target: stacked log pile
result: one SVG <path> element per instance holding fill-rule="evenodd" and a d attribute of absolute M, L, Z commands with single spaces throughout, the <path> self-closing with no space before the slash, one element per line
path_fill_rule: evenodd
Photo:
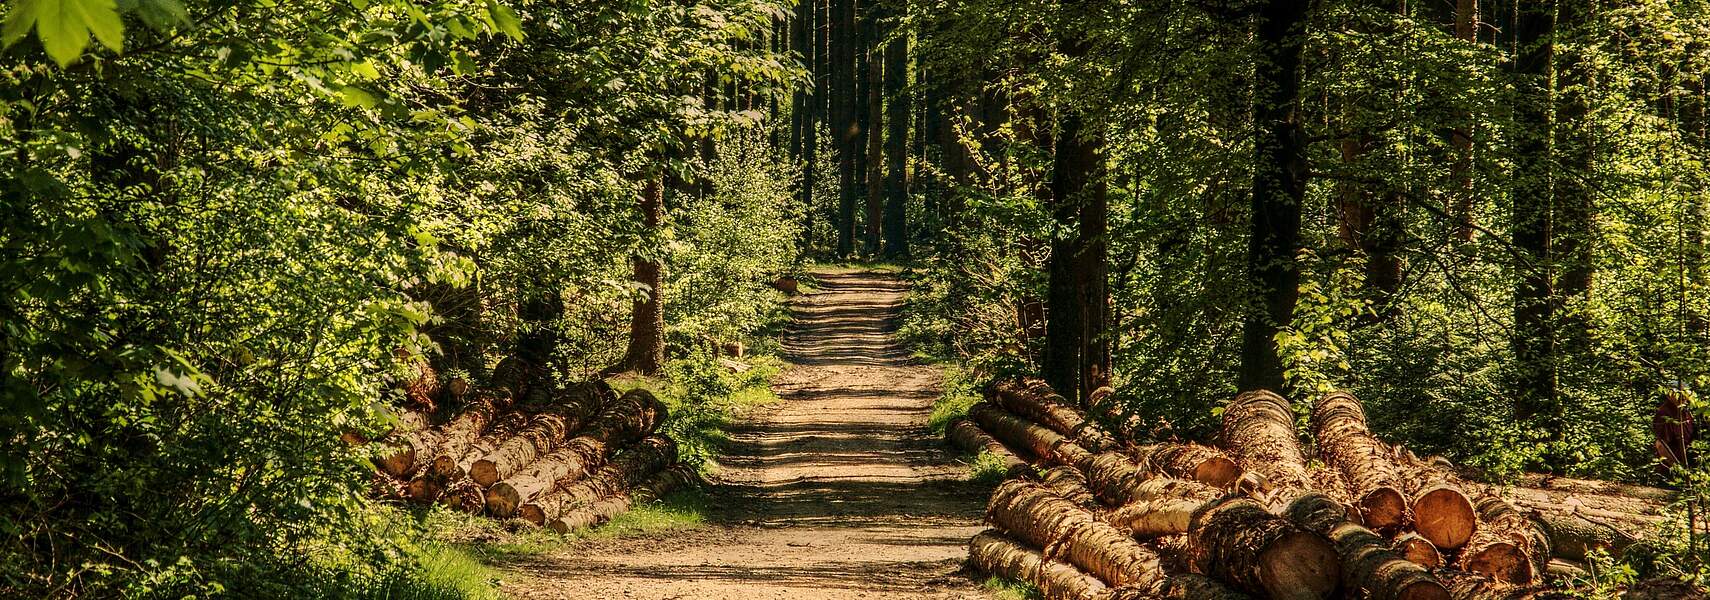
<path fill-rule="evenodd" d="M 629 509 L 636 500 L 652 500 L 696 481 L 693 472 L 679 464 L 675 442 L 654 432 L 666 417 L 666 407 L 645 388 L 619 394 L 603 381 L 562 385 L 508 360 L 496 367 L 490 387 L 472 389 L 465 383 L 440 387 L 435 374 L 423 364 L 414 380 L 402 384 L 408 403 L 393 431 L 378 439 L 372 488 L 375 498 L 419 504 L 437 503 L 459 511 L 547 527 L 564 532 L 596 526 Z M 438 407 L 444 413 L 450 404 L 458 404 L 454 413 L 436 425 L 430 417 Z"/>
<path fill-rule="evenodd" d="M 991 496 L 986 518 L 993 528 L 970 541 L 971 564 L 982 571 L 1030 583 L 1051 600 L 1170 598 L 1241 598 L 1420 600 L 1542 597 L 1550 593 L 1552 575 L 1571 577 L 1593 548 L 1618 553 L 1647 532 L 1668 492 L 1644 487 L 1622 495 L 1601 483 L 1562 479 L 1509 490 L 1472 482 L 1444 461 L 1421 458 L 1375 437 L 1367 427 L 1363 406 L 1352 394 L 1331 393 L 1314 402 L 1306 428 L 1297 427 L 1294 406 L 1266 390 L 1240 394 L 1226 406 L 1217 446 L 1180 442 L 1135 443 L 1139 419 L 1115 420 L 1108 388 L 1091 394 L 1092 413 L 1115 424 L 1108 428 L 1039 381 L 997 383 L 963 420 L 951 423 L 946 436 L 965 451 L 997 455 L 1010 477 Z M 1315 443 L 1302 445 L 1302 428 Z"/>

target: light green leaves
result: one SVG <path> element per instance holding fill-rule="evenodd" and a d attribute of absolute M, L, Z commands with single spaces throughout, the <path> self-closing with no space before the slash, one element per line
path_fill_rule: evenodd
<path fill-rule="evenodd" d="M 10 46 L 22 40 L 33 25 L 45 50 L 62 68 L 76 61 L 88 45 L 91 33 L 103 45 L 115 52 L 123 51 L 123 26 L 114 0 L 15 0 L 0 34 L 6 46 Z"/>
<path fill-rule="evenodd" d="M 489 1 L 488 6 L 488 12 L 496 27 L 506 35 L 517 41 L 521 41 L 524 37 L 521 27 L 520 20 L 512 9 L 497 2 Z"/>

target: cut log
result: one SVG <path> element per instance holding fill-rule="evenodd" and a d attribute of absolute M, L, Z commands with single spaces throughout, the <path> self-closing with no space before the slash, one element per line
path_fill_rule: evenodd
<path fill-rule="evenodd" d="M 444 490 L 443 479 L 425 473 L 414 476 L 406 485 L 406 494 L 409 500 L 418 504 L 430 504 L 438 499 Z"/>
<path fill-rule="evenodd" d="M 1135 447 L 1128 451 L 1143 471 L 1184 479 L 1191 479 L 1219 488 L 1229 488 L 1241 477 L 1242 472 L 1232 459 L 1216 448 L 1192 443 L 1161 443 Z"/>
<path fill-rule="evenodd" d="M 1617 556 L 1634 543 L 1639 541 L 1639 537 L 1628 533 L 1608 522 L 1595 520 L 1575 513 L 1555 512 L 1540 512 L 1532 515 L 1546 534 L 1553 557 L 1584 562 L 1593 550 L 1600 550 Z"/>
<path fill-rule="evenodd" d="M 462 454 L 489 429 L 489 425 L 511 404 L 511 398 L 506 391 L 483 390 L 469 398 L 461 412 L 457 416 L 440 428 L 440 439 L 434 448 L 435 452 L 428 458 L 428 470 L 442 477 L 434 468 L 443 462 L 455 465 L 454 458 Z"/>
<path fill-rule="evenodd" d="M 534 390 L 557 394 L 556 400 L 533 402 L 540 413 L 535 415 L 527 426 L 486 454 L 468 463 L 467 472 L 480 486 L 488 486 L 514 475 L 543 455 L 566 444 L 569 435 L 586 426 L 590 428 L 596 426 L 589 419 L 596 414 L 602 415 L 611 410 L 623 412 L 625 416 L 613 416 L 619 419 L 629 416 L 646 420 L 650 427 L 664 408 L 648 392 L 637 390 L 644 396 L 625 394 L 629 401 L 608 402 L 610 387 L 601 380 L 554 391 L 548 384 L 534 384 Z M 604 425 L 609 428 L 616 426 L 615 422 Z"/>
<path fill-rule="evenodd" d="M 994 491 L 987 510 L 988 520 L 1018 540 L 1045 550 L 1114 587 L 1131 586 L 1146 588 L 1156 585 L 1162 577 L 1158 556 L 1117 529 L 1096 519 L 1092 513 L 1059 496 L 1042 484 L 1012 479 L 1002 484 Z"/>
<path fill-rule="evenodd" d="M 1524 585 L 1532 583 L 1542 576 L 1550 556 L 1550 548 L 1548 536 L 1539 524 L 1521 513 L 1510 504 L 1496 496 L 1483 496 L 1476 505 L 1482 525 L 1461 556 L 1461 569 L 1485 575 L 1502 582 Z"/>
<path fill-rule="evenodd" d="M 469 464 L 468 475 L 479 486 L 486 487 L 513 476 L 538 459 L 561 445 L 569 432 L 581 423 L 568 420 L 563 415 L 544 413 L 532 416 L 528 423 L 512 437 L 503 441 L 492 451 Z"/>
<path fill-rule="evenodd" d="M 1388 453 L 1398 464 L 1406 479 L 1405 483 L 1412 502 L 1412 511 L 1415 530 L 1441 550 L 1454 550 L 1465 546 L 1473 537 L 1479 526 L 1477 513 L 1458 476 L 1445 466 L 1421 459 L 1402 448 L 1392 446 Z"/>
<path fill-rule="evenodd" d="M 553 489 L 555 482 L 561 479 L 580 479 L 603 464 L 605 457 L 599 454 L 584 454 L 583 448 L 567 446 L 553 451 L 532 464 L 521 473 L 496 483 L 486 490 L 486 505 L 488 514 L 498 518 L 509 518 L 515 516 L 523 503 L 529 502 Z"/>
<path fill-rule="evenodd" d="M 381 500 L 402 501 L 407 499 L 407 490 L 404 483 L 380 471 L 373 471 L 370 476 L 370 496 Z"/>
<path fill-rule="evenodd" d="M 1041 380 L 1033 379 L 1024 381 L 1003 381 L 994 385 L 992 398 L 997 405 L 1012 413 L 1044 426 L 1070 439 L 1093 453 L 1119 448 L 1118 440 L 1095 422 L 1088 420 L 1074 403 L 1059 395 Z"/>
<path fill-rule="evenodd" d="M 1340 580 L 1339 556 L 1330 542 L 1320 535 L 1306 531 L 1272 514 L 1256 502 L 1237 496 L 1228 496 L 1208 504 L 1193 516 L 1189 536 L 1190 561 L 1195 571 L 1212 576 L 1240 591 L 1282 600 L 1326 598 L 1336 589 Z"/>
<path fill-rule="evenodd" d="M 523 503 L 518 511 L 519 517 L 537 525 L 541 525 L 565 512 L 590 506 L 600 499 L 625 493 L 665 469 L 677 460 L 677 445 L 669 438 L 656 436 L 644 439 L 627 448 L 592 476 L 582 480 L 561 481 L 557 489 L 531 501 Z"/>
<path fill-rule="evenodd" d="M 603 409 L 580 435 L 533 463 L 521 473 L 493 484 L 487 491 L 487 509 L 489 513 L 502 518 L 514 516 L 523 503 L 529 502 L 554 488 L 557 484 L 582 478 L 604 464 L 611 446 L 626 444 L 651 432 L 666 415 L 665 407 L 649 391 L 638 389 L 629 392 Z"/>
<path fill-rule="evenodd" d="M 1315 404 L 1312 414 L 1313 432 L 1319 446 L 1319 453 L 1326 463 L 1341 471 L 1349 486 L 1349 491 L 1365 525 L 1371 529 L 1388 533 L 1406 528 L 1411 517 L 1407 500 L 1402 493 L 1402 478 L 1383 445 L 1370 434 L 1363 408 L 1359 400 L 1346 392 L 1333 392 L 1324 396 Z"/>
<path fill-rule="evenodd" d="M 516 412 L 510 412 L 498 417 L 485 433 L 466 446 L 461 455 L 453 455 L 448 447 L 434 458 L 429 468 L 431 474 L 447 482 L 454 482 L 467 477 L 474 463 L 494 451 L 507 440 L 517 435 L 529 422 L 529 416 Z"/>
<path fill-rule="evenodd" d="M 983 430 L 1009 447 L 1024 449 L 1033 456 L 1042 460 L 1050 460 L 1053 455 L 1053 449 L 1065 440 L 1060 434 L 1048 428 L 1031 422 L 994 405 L 986 403 L 977 403 L 970 408 L 968 414 L 979 426 Z"/>
<path fill-rule="evenodd" d="M 547 522 L 547 527 L 559 533 L 566 533 L 599 525 L 629 510 L 635 505 L 650 502 L 664 497 L 677 489 L 691 485 L 696 479 L 692 471 L 679 465 L 660 472 L 629 494 L 620 494 L 604 498 L 585 508 L 565 512 Z"/>
<path fill-rule="evenodd" d="M 1515 486 L 1523 488 L 1531 488 L 1549 492 L 1612 497 L 1622 497 L 1637 500 L 1641 500 L 1660 505 L 1671 504 L 1679 498 L 1679 493 L 1668 489 L 1606 481 L 1578 479 L 1541 474 L 1528 473 L 1523 475 Z"/>
<path fill-rule="evenodd" d="M 440 503 L 448 508 L 469 514 L 478 515 L 483 513 L 485 509 L 485 496 L 482 489 L 468 478 L 454 483 L 449 484 L 440 497 Z"/>
<path fill-rule="evenodd" d="M 970 560 L 976 569 L 992 575 L 1033 585 L 1046 600 L 1106 600 L 1112 597 L 1112 592 L 1102 581 L 1065 563 L 1047 559 L 1041 552 L 995 530 L 988 530 L 974 536 L 969 543 Z"/>
<path fill-rule="evenodd" d="M 1219 490 L 1200 482 L 1170 477 L 1166 474 L 1148 473 L 1141 469 L 1141 465 L 1126 455 L 1114 452 L 1096 454 L 1083 462 L 1082 473 L 1086 476 L 1089 487 L 1100 501 L 1110 506 L 1123 506 L 1134 502 L 1164 498 L 1188 498 L 1211 499 L 1222 494 Z"/>
<path fill-rule="evenodd" d="M 1362 590 L 1362 597 L 1372 600 L 1449 600 L 1448 590 L 1425 568 L 1389 550 L 1389 543 L 1373 531 L 1348 521 L 1348 508 L 1324 495 L 1313 493 L 1299 496 L 1286 508 L 1286 515 L 1298 525 L 1330 539 L 1339 555 L 1344 590 Z"/>
<path fill-rule="evenodd" d="M 1580 494 L 1531 488 L 1513 487 L 1504 490 L 1504 497 L 1516 505 L 1574 505 L 1607 512 L 1655 517 L 1661 516 L 1662 509 L 1667 505 L 1644 499 L 1590 494 Z"/>
<path fill-rule="evenodd" d="M 959 418 L 950 422 L 946 430 L 947 437 L 954 445 L 971 454 L 977 455 L 989 453 L 1004 463 L 1006 477 L 1011 477 L 1027 472 L 1031 466 L 1011 450 L 969 420 Z"/>
<path fill-rule="evenodd" d="M 1545 569 L 1545 578 L 1551 580 L 1571 581 L 1580 580 L 1589 580 L 1590 572 L 1584 563 L 1557 558 L 1550 560 Z"/>
<path fill-rule="evenodd" d="M 1118 590 L 1116 598 L 1123 600 L 1247 600 L 1247 596 L 1234 591 L 1208 577 L 1190 573 L 1170 574 L 1162 584 L 1151 590 Z"/>
<path fill-rule="evenodd" d="M 1228 404 L 1223 415 L 1220 444 L 1242 470 L 1260 475 L 1260 491 L 1271 497 L 1272 504 L 1280 504 L 1312 488 L 1296 432 L 1294 413 L 1289 403 L 1271 391 L 1258 390 L 1241 393 Z"/>
<path fill-rule="evenodd" d="M 1392 544 L 1392 548 L 1405 559 L 1429 569 L 1440 568 L 1443 564 L 1443 559 L 1439 550 L 1425 538 L 1415 533 L 1406 533 L 1396 537 Z"/>
<path fill-rule="evenodd" d="M 382 442 L 386 452 L 376 461 L 376 465 L 384 472 L 395 478 L 407 479 L 425 467 L 431 458 L 433 448 L 437 447 L 443 438 L 443 433 L 438 429 L 426 429 L 405 435 L 396 441 Z"/>
<path fill-rule="evenodd" d="M 1220 497 L 1216 490 L 1192 481 L 1163 478 L 1152 478 L 1134 485 L 1128 489 L 1127 502 L 1105 514 L 1105 520 L 1113 525 L 1127 529 L 1136 537 L 1149 538 L 1190 532 L 1193 516 Z"/>
<path fill-rule="evenodd" d="M 1091 492 L 1085 475 L 1076 468 L 1064 465 L 1060 465 L 1046 469 L 1040 472 L 1040 482 L 1053 492 L 1085 509 L 1096 511 L 1100 505 Z"/>

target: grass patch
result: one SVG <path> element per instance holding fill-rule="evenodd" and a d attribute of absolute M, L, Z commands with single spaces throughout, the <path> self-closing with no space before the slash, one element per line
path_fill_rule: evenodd
<path fill-rule="evenodd" d="M 580 532 L 573 532 L 573 536 L 590 539 L 611 539 L 694 529 L 704 525 L 706 513 L 712 502 L 703 489 L 691 488 L 677 491 L 660 500 L 636 506 L 605 524 L 593 529 Z"/>
<path fill-rule="evenodd" d="M 978 390 L 978 383 L 974 380 L 972 372 L 955 364 L 947 364 L 945 368 L 941 395 L 935 400 L 928 423 L 932 431 L 942 435 L 951 421 L 967 415 L 969 408 L 983 399 Z"/>
<path fill-rule="evenodd" d="M 1007 479 L 1007 467 L 1005 461 L 997 455 L 990 452 L 982 452 L 969 463 L 967 480 L 988 487 L 994 488 Z"/>
<path fill-rule="evenodd" d="M 982 587 L 993 594 L 998 598 L 1004 600 L 1037 600 L 1043 597 L 1039 590 L 1033 585 L 1001 577 L 993 576 L 983 582 Z"/>
<path fill-rule="evenodd" d="M 460 598 L 470 600 L 497 600 L 501 597 L 497 585 L 498 578 L 496 572 L 471 552 L 448 544 L 431 543 L 421 548 L 420 561 L 423 570 L 417 583 L 422 585 L 396 590 L 382 597 L 398 599 L 419 598 Z"/>
<path fill-rule="evenodd" d="M 743 363 L 748 368 L 741 373 L 734 372 L 715 357 L 703 354 L 672 361 L 667 365 L 665 378 L 627 378 L 610 381 L 620 392 L 640 387 L 650 389 L 667 407 L 670 415 L 658 430 L 678 443 L 680 460 L 705 475 L 716 473 L 719 468 L 716 460 L 729 443 L 728 428 L 749 411 L 780 401 L 771 390 L 771 381 L 783 368 L 782 360 L 769 356 L 752 357 Z"/>

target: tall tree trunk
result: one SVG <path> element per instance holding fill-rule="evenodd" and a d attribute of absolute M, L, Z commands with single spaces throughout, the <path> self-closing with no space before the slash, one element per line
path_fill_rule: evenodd
<path fill-rule="evenodd" d="M 1255 74 L 1253 115 L 1258 135 L 1255 146 L 1247 268 L 1249 279 L 1262 301 L 1258 311 L 1249 309 L 1243 322 L 1243 343 L 1238 388 L 1244 390 L 1283 388 L 1283 366 L 1274 340 L 1277 333 L 1290 323 L 1298 295 L 1299 268 L 1296 259 L 1307 178 L 1306 139 L 1298 113 L 1302 46 L 1308 4 L 1292 0 L 1270 0 L 1260 7 L 1257 41 L 1259 46 Z"/>
<path fill-rule="evenodd" d="M 800 62 L 812 73 L 814 62 L 812 50 L 809 44 L 809 33 L 815 8 L 815 0 L 804 0 L 788 22 L 789 32 L 789 49 L 800 57 Z M 796 88 L 793 92 L 791 106 L 791 125 L 789 141 L 789 156 L 794 160 L 800 160 L 803 155 L 804 130 L 809 122 L 807 105 L 814 86 L 810 80 L 809 85 Z"/>
<path fill-rule="evenodd" d="M 1553 282 L 1550 256 L 1553 228 L 1550 208 L 1552 175 L 1549 136 L 1552 128 L 1550 83 L 1554 21 L 1554 3 L 1531 2 L 1520 11 L 1516 19 L 1516 41 L 1520 51 L 1512 68 L 1522 96 L 1515 109 L 1516 137 L 1513 199 L 1513 245 L 1522 262 L 1515 267 L 1519 274 L 1514 295 L 1514 325 L 1512 345 L 1516 363 L 1515 416 L 1522 421 L 1553 412 L 1559 403 L 1556 381 Z"/>
<path fill-rule="evenodd" d="M 860 130 L 855 118 L 855 50 L 857 33 L 856 26 L 856 0 L 831 0 L 831 26 L 829 30 L 830 61 L 826 68 L 830 76 L 831 129 L 837 141 L 840 189 L 837 228 L 837 253 L 839 257 L 851 255 L 854 250 L 857 159 L 860 134 Z"/>
<path fill-rule="evenodd" d="M 866 80 L 865 93 L 867 118 L 866 123 L 865 185 L 866 209 L 865 252 L 871 256 L 879 256 L 882 251 L 885 205 L 885 168 L 884 147 L 886 131 L 885 123 L 884 74 L 884 50 L 878 46 L 879 36 L 877 29 L 879 14 L 870 15 L 869 42 L 866 55 Z"/>
<path fill-rule="evenodd" d="M 656 257 L 637 256 L 632 257 L 633 280 L 647 289 L 645 296 L 636 300 L 633 304 L 629 344 L 620 371 L 631 371 L 650 375 L 659 373 L 665 359 L 664 330 L 665 326 L 662 308 L 664 279 L 662 260 Z M 639 202 L 645 228 L 649 236 L 658 236 L 663 216 L 662 185 L 658 177 L 650 177 L 643 187 Z"/>
<path fill-rule="evenodd" d="M 884 255 L 893 258 L 903 258 L 909 255 L 909 234 L 907 226 L 907 204 L 909 196 L 908 149 L 911 110 L 913 105 L 905 95 L 909 65 L 907 36 L 899 36 L 887 45 L 884 55 L 884 95 L 888 103 L 886 117 L 886 145 L 885 204 L 883 229 L 885 241 Z"/>
<path fill-rule="evenodd" d="M 1454 224 L 1453 237 L 1462 242 L 1470 242 L 1474 237 L 1476 217 L 1474 210 L 1475 203 L 1472 174 L 1474 156 L 1471 129 L 1473 125 L 1471 115 L 1464 111 L 1457 111 L 1455 118 L 1458 126 L 1450 133 L 1454 156 L 1451 165 L 1451 216 Z M 1479 0 L 1457 0 L 1455 14 L 1455 37 L 1469 44 L 1477 44 L 1477 28 L 1479 21 Z"/>

